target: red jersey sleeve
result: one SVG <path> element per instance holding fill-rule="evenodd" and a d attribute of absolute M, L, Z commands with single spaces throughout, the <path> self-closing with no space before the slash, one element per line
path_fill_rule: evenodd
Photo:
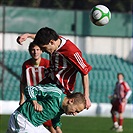
<path fill-rule="evenodd" d="M 65 45 L 60 48 L 58 52 L 59 52 L 66 57 L 66 59 L 76 67 L 81 73 L 85 75 L 88 74 L 88 73 L 92 68 L 86 61 L 82 56 L 82 54 L 80 50 L 76 47 L 76 45 L 71 42 L 72 41 L 67 40 Z"/>
<path fill-rule="evenodd" d="M 127 92 L 131 89 L 130 88 L 127 82 L 125 82 L 125 81 L 121 83 L 124 88 L 124 91 Z"/>

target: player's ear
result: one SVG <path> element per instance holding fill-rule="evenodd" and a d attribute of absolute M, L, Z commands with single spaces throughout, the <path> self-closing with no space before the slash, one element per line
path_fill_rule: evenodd
<path fill-rule="evenodd" d="M 50 40 L 50 44 L 53 45 L 54 45 L 54 40 Z"/>
<path fill-rule="evenodd" d="M 73 104 L 74 103 L 74 99 L 72 98 L 70 99 L 69 100 L 69 104 Z"/>

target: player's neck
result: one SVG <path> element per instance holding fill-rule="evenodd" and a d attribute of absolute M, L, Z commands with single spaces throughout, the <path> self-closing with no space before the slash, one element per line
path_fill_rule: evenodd
<path fill-rule="evenodd" d="M 35 67 L 36 65 L 38 67 L 41 61 L 41 57 L 38 59 L 34 59 L 32 60 Z"/>
<path fill-rule="evenodd" d="M 62 42 L 61 38 L 60 40 L 59 38 L 59 44 L 58 48 L 59 48 Z"/>
<path fill-rule="evenodd" d="M 62 103 L 62 107 L 65 107 L 67 105 L 68 99 L 69 98 L 65 97 Z"/>
<path fill-rule="evenodd" d="M 63 41 L 59 38 L 57 41 L 57 49 L 56 50 L 59 48 L 62 42 Z"/>

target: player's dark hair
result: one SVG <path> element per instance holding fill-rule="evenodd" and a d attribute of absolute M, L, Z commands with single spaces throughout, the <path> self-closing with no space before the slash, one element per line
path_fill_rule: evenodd
<path fill-rule="evenodd" d="M 85 98 L 83 94 L 79 92 L 77 92 L 75 93 L 70 94 L 66 97 L 69 99 L 74 98 L 74 104 L 84 104 L 84 109 L 86 105 L 86 101 Z"/>
<path fill-rule="evenodd" d="M 55 40 L 56 41 L 59 37 L 60 36 L 56 33 L 57 32 L 52 29 L 47 27 L 43 28 L 41 28 L 37 33 L 35 37 L 34 42 L 35 44 L 40 45 L 41 43 L 41 45 L 45 44 L 45 45 L 49 44 L 50 40 Z"/>
<path fill-rule="evenodd" d="M 32 42 L 29 44 L 29 48 L 28 48 L 30 55 L 31 53 L 33 47 L 38 46 L 42 51 L 42 48 L 33 42 Z"/>
<path fill-rule="evenodd" d="M 122 73 L 118 73 L 117 76 L 122 75 L 124 78 L 124 74 Z"/>

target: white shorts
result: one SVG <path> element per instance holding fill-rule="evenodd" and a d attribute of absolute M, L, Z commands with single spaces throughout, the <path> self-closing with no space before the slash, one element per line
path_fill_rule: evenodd
<path fill-rule="evenodd" d="M 51 133 L 42 125 L 41 125 L 37 127 L 36 127 L 32 124 L 21 114 L 17 111 L 15 111 L 10 117 L 8 125 L 7 133 Z"/>

